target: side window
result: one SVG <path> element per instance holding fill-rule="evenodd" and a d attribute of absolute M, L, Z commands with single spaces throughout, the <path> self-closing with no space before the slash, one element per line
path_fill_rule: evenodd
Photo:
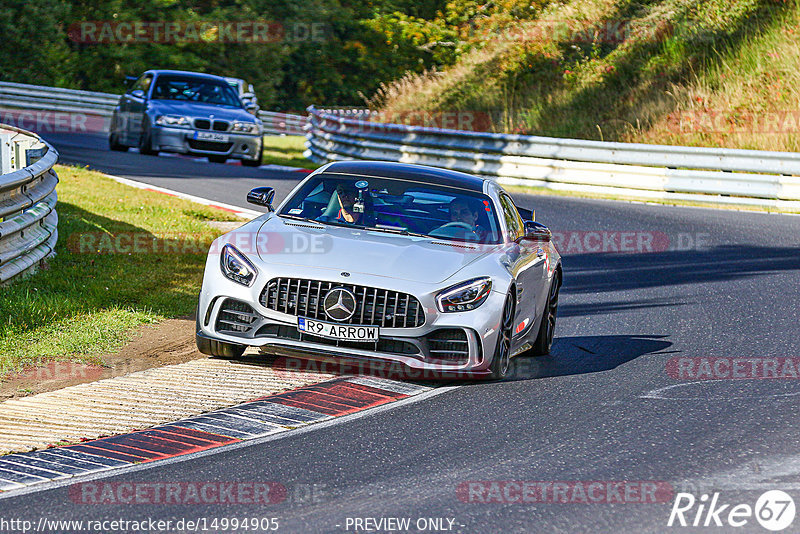
<path fill-rule="evenodd" d="M 501 194 L 500 197 L 503 213 L 510 240 L 514 240 L 520 237 L 524 234 L 524 224 L 512 200 L 505 194 Z"/>
<path fill-rule="evenodd" d="M 138 89 L 143 91 L 146 96 L 152 80 L 152 75 L 144 75 L 137 80 L 131 88 L 130 91 L 131 92 Z"/>

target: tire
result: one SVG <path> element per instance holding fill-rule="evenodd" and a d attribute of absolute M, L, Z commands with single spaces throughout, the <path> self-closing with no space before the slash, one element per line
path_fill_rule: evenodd
<path fill-rule="evenodd" d="M 229 157 L 225 156 L 213 155 L 209 155 L 210 156 L 207 156 L 208 160 L 213 163 L 225 163 Z"/>
<path fill-rule="evenodd" d="M 139 144 L 139 153 L 146 155 L 158 155 L 158 151 L 152 148 L 152 142 L 151 133 L 148 120 L 145 116 L 143 119 L 143 124 L 147 124 L 147 126 L 144 126 L 140 137 Z"/>
<path fill-rule="evenodd" d="M 196 335 L 196 345 L 199 351 L 204 354 L 216 357 L 228 359 L 236 359 L 242 356 L 247 346 L 208 339 L 202 336 Z"/>
<path fill-rule="evenodd" d="M 110 150 L 114 151 L 127 152 L 129 148 L 128 146 L 120 144 L 118 141 L 118 136 L 116 132 L 112 132 L 109 136 L 109 146 Z"/>
<path fill-rule="evenodd" d="M 543 315 L 536 341 L 530 351 L 532 355 L 539 356 L 549 354 L 552 346 L 556 324 L 559 294 L 561 283 L 561 276 L 560 271 L 556 271 L 549 290 L 546 310 Z"/>
<path fill-rule="evenodd" d="M 263 154 L 263 147 L 259 144 L 258 155 L 253 159 L 242 159 L 241 162 L 243 166 L 252 167 L 258 167 L 262 164 Z"/>
<path fill-rule="evenodd" d="M 510 355 L 511 343 L 513 332 L 515 305 L 516 300 L 514 291 L 512 289 L 506 298 L 500 320 L 500 329 L 498 333 L 498 338 L 494 355 L 489 369 L 491 373 L 490 379 L 501 380 L 507 376 L 510 365 Z"/>

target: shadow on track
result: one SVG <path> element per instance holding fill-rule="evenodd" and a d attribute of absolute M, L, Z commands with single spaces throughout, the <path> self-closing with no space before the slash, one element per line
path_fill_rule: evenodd
<path fill-rule="evenodd" d="M 627 335 L 611 335 L 609 336 L 591 336 L 557 337 L 550 355 L 539 357 L 520 356 L 512 359 L 508 380 L 514 381 L 592 373 L 608 371 L 637 358 L 649 354 L 664 354 L 664 351 L 673 345 L 664 339 L 668 336 L 650 335 L 633 336 Z"/>

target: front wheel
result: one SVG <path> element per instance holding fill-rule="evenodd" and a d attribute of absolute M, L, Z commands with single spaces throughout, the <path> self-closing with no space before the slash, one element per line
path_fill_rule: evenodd
<path fill-rule="evenodd" d="M 510 364 L 510 353 L 513 330 L 515 307 L 515 298 L 513 290 L 507 296 L 503 309 L 500 321 L 500 328 L 496 345 L 496 349 L 490 367 L 491 379 L 499 380 L 505 378 L 508 372 Z"/>
<path fill-rule="evenodd" d="M 243 166 L 252 167 L 257 167 L 261 166 L 262 162 L 262 148 L 260 145 L 258 148 L 257 155 L 252 159 L 242 159 L 241 162 Z"/>
<path fill-rule="evenodd" d="M 549 354 L 552 346 L 556 324 L 559 294 L 561 283 L 561 277 L 559 271 L 556 271 L 551 284 L 546 305 L 537 338 L 531 350 L 533 355 L 544 355 Z"/>
<path fill-rule="evenodd" d="M 146 155 L 158 155 L 158 151 L 152 148 L 152 140 L 151 131 L 147 121 L 149 120 L 145 117 L 143 120 L 143 129 L 140 137 L 139 144 L 139 153 Z"/>

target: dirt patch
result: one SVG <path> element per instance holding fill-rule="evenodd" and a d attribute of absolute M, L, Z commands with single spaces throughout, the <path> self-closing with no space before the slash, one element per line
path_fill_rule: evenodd
<path fill-rule="evenodd" d="M 145 370 L 207 357 L 196 350 L 194 335 L 195 329 L 195 317 L 186 317 L 166 320 L 156 325 L 145 325 L 140 327 L 133 340 L 116 353 L 101 356 L 104 366 L 89 365 L 70 362 L 51 362 L 43 366 L 30 368 L 4 379 L 0 385 L 0 402 L 12 398 L 26 396 L 55 390 L 70 386 Z"/>

